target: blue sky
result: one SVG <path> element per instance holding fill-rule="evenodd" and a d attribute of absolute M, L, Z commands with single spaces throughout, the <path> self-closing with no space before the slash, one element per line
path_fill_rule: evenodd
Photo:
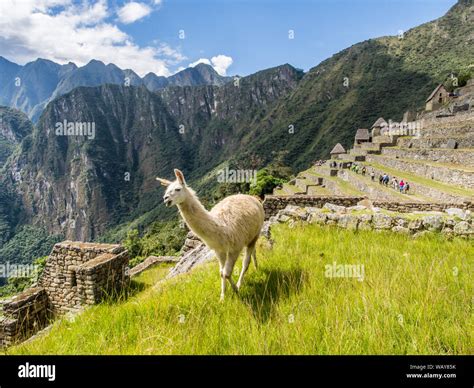
<path fill-rule="evenodd" d="M 184 54 L 193 60 L 218 54 L 224 54 L 233 57 L 233 65 L 228 69 L 230 73 L 243 75 L 287 62 L 297 67 L 307 70 L 328 57 L 353 44 L 371 38 L 387 35 L 396 35 L 399 30 L 405 30 L 440 17 L 454 4 L 455 0 L 395 0 L 391 1 L 375 0 L 252 0 L 208 0 L 204 1 L 174 0 L 164 2 L 161 9 L 140 23 L 129 26 L 125 29 L 141 43 L 145 45 L 155 38 L 163 40 L 172 46 L 180 46 Z M 187 37 L 183 40 L 178 39 L 176 32 L 181 29 L 185 31 Z M 290 40 L 287 33 L 290 29 L 294 30 L 294 39 Z"/>
<path fill-rule="evenodd" d="M 0 55 L 22 64 L 40 57 L 63 63 L 70 61 L 82 66 L 92 58 L 114 63 L 123 68 L 131 68 L 143 75 L 150 71 L 167 76 L 198 61 L 212 64 L 221 74 L 246 75 L 266 68 L 286 63 L 307 70 L 333 54 L 360 41 L 386 35 L 393 35 L 442 16 L 456 1 L 450 0 L 221 0 L 1 0 L 0 5 Z M 289 39 L 289 30 L 294 30 L 294 39 Z M 184 39 L 179 38 L 180 30 L 184 31 Z"/>

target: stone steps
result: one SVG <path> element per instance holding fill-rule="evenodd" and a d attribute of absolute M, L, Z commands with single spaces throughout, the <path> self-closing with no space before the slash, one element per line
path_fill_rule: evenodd
<path fill-rule="evenodd" d="M 283 184 L 283 185 L 281 189 L 275 190 L 275 195 L 289 195 L 302 194 L 303 192 L 299 188 L 294 185 L 292 185 L 287 183 Z"/>
<path fill-rule="evenodd" d="M 309 171 L 314 173 L 329 177 L 336 176 L 337 176 L 337 169 L 333 169 L 327 166 L 323 165 L 324 166 L 318 166 Z M 333 172 L 336 171 L 336 173 Z"/>
<path fill-rule="evenodd" d="M 311 174 L 309 171 L 306 171 L 301 174 L 305 177 L 305 178 L 313 184 L 315 185 L 319 185 L 319 186 L 323 185 L 324 178 L 322 177 Z"/>
<path fill-rule="evenodd" d="M 467 167 L 455 164 L 451 166 L 433 162 L 420 161 L 409 159 L 398 159 L 382 155 L 368 155 L 365 161 L 373 162 L 397 169 L 397 170 L 409 172 L 422 177 L 426 177 L 447 184 L 470 189 L 474 189 L 474 169 Z"/>
<path fill-rule="evenodd" d="M 359 196 L 364 195 L 364 193 L 352 186 L 347 182 L 343 180 L 338 176 L 320 175 L 316 172 L 310 171 L 312 172 L 307 171 L 305 174 L 309 179 L 313 179 L 322 178 L 324 187 L 327 191 L 329 195 L 346 196 Z M 313 176 L 313 178 L 310 177 Z"/>
<path fill-rule="evenodd" d="M 327 195 L 331 194 L 323 185 L 324 179 L 323 177 L 319 177 L 303 172 L 295 178 L 295 184 L 293 185 L 286 183 L 279 189 L 274 190 L 274 195 Z"/>

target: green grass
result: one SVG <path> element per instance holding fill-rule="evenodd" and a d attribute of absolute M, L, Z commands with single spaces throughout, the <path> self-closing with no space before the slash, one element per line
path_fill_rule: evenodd
<path fill-rule="evenodd" d="M 473 308 L 472 301 L 474 289 L 473 265 L 474 247 L 471 241 L 460 239 L 447 240 L 438 235 L 415 239 L 387 232 L 360 231 L 356 232 L 313 225 L 293 228 L 281 225 L 274 228 L 275 245 L 272 250 L 262 243 L 258 249 L 260 267 L 257 272 L 252 264 L 239 296 L 228 292 L 224 303 L 219 303 L 219 279 L 217 263 L 213 262 L 199 268 L 189 274 L 153 285 L 167 272 L 159 267 L 142 274 L 135 283 L 136 293 L 123 302 L 101 304 L 85 311 L 72 322 L 64 319 L 56 322 L 49 333 L 30 342 L 10 349 L 9 354 L 349 354 L 470 354 L 474 352 Z M 362 282 L 352 278 L 325 278 L 325 264 L 339 263 L 365 265 L 365 277 Z"/>

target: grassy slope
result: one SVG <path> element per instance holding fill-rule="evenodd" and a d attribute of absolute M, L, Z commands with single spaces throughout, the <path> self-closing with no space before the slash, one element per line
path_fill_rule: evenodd
<path fill-rule="evenodd" d="M 218 303 L 219 283 L 217 264 L 212 263 L 182 277 L 162 283 L 154 288 L 149 286 L 165 274 L 163 269 L 149 271 L 137 279 L 143 290 L 120 304 L 104 304 L 90 308 L 72 322 L 66 320 L 58 321 L 46 336 L 9 350 L 13 354 L 468 354 L 474 351 L 472 300 L 474 288 L 472 258 L 474 254 L 472 243 L 459 239 L 448 241 L 439 236 L 425 237 L 416 240 L 392 233 L 358 232 L 312 226 L 294 229 L 279 225 L 274 231 L 276 243 L 273 250 L 259 247 L 260 270 L 256 271 L 252 266 L 239 296 L 228 294 L 224 304 Z M 341 264 L 364 264 L 365 280 L 360 282 L 352 278 L 325 278 L 325 266 L 334 262 Z M 185 322 L 178 322 L 182 313 Z"/>

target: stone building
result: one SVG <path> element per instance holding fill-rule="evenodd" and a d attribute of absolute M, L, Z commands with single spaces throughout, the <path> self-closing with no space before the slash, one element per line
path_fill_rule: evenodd
<path fill-rule="evenodd" d="M 436 110 L 437 109 L 449 100 L 449 94 L 443 84 L 439 84 L 433 91 L 427 99 L 426 102 L 425 110 L 428 111 Z"/>
<path fill-rule="evenodd" d="M 355 145 L 360 144 L 366 142 L 370 142 L 371 138 L 368 129 L 358 129 L 355 136 Z"/>
<path fill-rule="evenodd" d="M 335 158 L 337 159 L 339 155 L 343 154 L 347 153 L 346 152 L 343 146 L 339 143 L 337 143 L 334 147 L 330 153 L 331 157 L 331 158 Z"/>
<path fill-rule="evenodd" d="M 387 126 L 388 125 L 386 121 L 385 121 L 383 117 L 379 117 L 372 126 L 371 129 L 371 137 L 372 139 L 377 136 L 380 136 L 382 128 Z"/>
<path fill-rule="evenodd" d="M 44 270 L 35 287 L 29 289 L 3 302 L 3 316 L 0 316 L 0 347 L 4 347 L 27 338 L 46 326 L 54 317 L 69 311 L 76 311 L 87 305 L 97 304 L 108 297 L 114 297 L 128 286 L 129 282 L 128 262 L 129 258 L 128 251 L 120 245 L 87 243 L 79 242 L 65 241 L 54 246 L 52 251 L 46 262 Z"/>

